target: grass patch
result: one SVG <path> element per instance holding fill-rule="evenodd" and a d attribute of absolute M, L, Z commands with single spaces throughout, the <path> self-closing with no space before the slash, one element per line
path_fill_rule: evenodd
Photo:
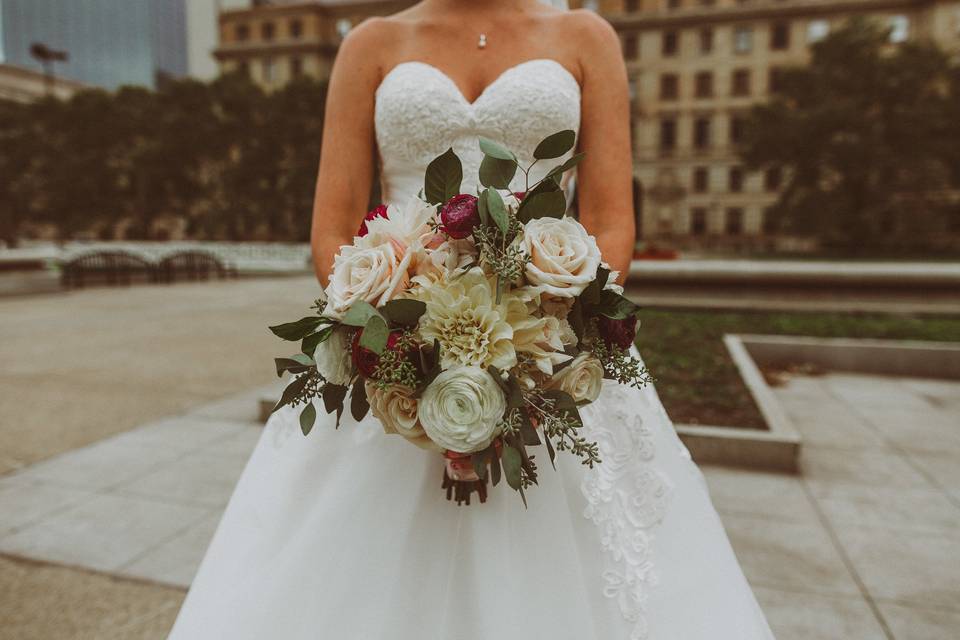
<path fill-rule="evenodd" d="M 722 341 L 722 335 L 730 333 L 776 334 L 804 336 L 945 341 L 960 342 L 960 317 L 917 317 L 868 314 L 725 312 L 650 309 L 642 312 L 637 345 L 648 367 L 657 379 L 656 388 L 671 418 L 678 423 L 761 428 L 765 428 L 762 418 Z"/>

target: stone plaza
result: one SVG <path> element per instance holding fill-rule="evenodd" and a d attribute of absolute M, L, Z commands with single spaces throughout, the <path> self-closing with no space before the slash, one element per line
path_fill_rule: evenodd
<path fill-rule="evenodd" d="M 264 327 L 301 313 L 318 292 L 312 279 L 300 277 L 121 289 L 98 289 L 62 295 L 0 300 L 3 416 L 0 436 L 0 638 L 164 639 L 237 479 L 262 430 L 257 404 L 265 389 L 273 388 L 271 360 L 283 347 Z M 960 391 L 958 381 L 829 373 L 818 376 L 794 376 L 775 392 L 803 438 L 801 472 L 796 475 L 704 467 L 711 494 L 747 575 L 779 640 L 832 639 L 943 640 L 960 636 Z"/>

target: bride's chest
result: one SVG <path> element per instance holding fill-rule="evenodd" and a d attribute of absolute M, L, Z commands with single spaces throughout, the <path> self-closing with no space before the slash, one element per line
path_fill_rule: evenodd
<path fill-rule="evenodd" d="M 401 63 L 387 74 L 376 93 L 375 123 L 378 146 L 383 160 L 425 163 L 451 146 L 459 153 L 471 154 L 477 145 L 477 136 L 489 137 L 506 145 L 522 156 L 528 156 L 538 142 L 548 135 L 564 129 L 578 130 L 580 118 L 580 87 L 568 70 L 554 60 L 529 60 L 510 68 L 489 84 L 473 102 L 468 101 L 453 80 L 435 67 L 419 62 Z"/>

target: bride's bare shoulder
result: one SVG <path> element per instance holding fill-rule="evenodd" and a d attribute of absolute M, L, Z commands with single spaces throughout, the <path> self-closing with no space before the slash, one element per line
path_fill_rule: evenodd
<path fill-rule="evenodd" d="M 573 50 L 582 70 L 591 69 L 595 71 L 603 69 L 618 70 L 623 64 L 619 37 L 610 23 L 593 11 L 582 9 L 563 12 L 557 17 L 562 26 L 556 31 L 562 35 L 562 42 Z"/>

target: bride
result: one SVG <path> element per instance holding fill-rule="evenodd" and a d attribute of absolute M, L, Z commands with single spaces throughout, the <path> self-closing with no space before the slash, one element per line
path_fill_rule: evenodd
<path fill-rule="evenodd" d="M 598 401 L 583 410 L 584 435 L 598 443 L 603 463 L 590 470 L 571 458 L 558 460 L 557 472 L 545 469 L 526 509 L 511 491 L 493 491 L 485 504 L 459 508 L 441 493 L 442 458 L 385 435 L 376 420 L 345 421 L 336 433 L 331 418 L 303 438 L 295 409 L 286 407 L 272 417 L 239 482 L 171 634 L 171 639 L 488 640 L 642 640 L 759 640 L 773 637 L 735 558 L 700 473 L 676 435 L 655 391 L 608 383 Z M 613 268 L 627 273 L 634 240 L 628 90 L 618 39 L 608 24 L 589 11 L 563 11 L 534 0 L 426 0 L 392 17 L 365 21 L 344 40 L 330 82 L 316 203 L 313 244 L 320 281 L 325 281 L 335 251 L 352 239 L 366 206 L 377 163 L 384 202 L 399 202 L 420 191 L 426 163 L 452 145 L 464 164 L 464 176 L 476 176 L 481 157 L 476 138 L 481 134 L 529 156 L 538 140 L 563 129 L 579 130 L 578 147 L 587 154 L 577 173 L 579 214 Z M 540 177 L 552 167 L 536 165 Z"/>

